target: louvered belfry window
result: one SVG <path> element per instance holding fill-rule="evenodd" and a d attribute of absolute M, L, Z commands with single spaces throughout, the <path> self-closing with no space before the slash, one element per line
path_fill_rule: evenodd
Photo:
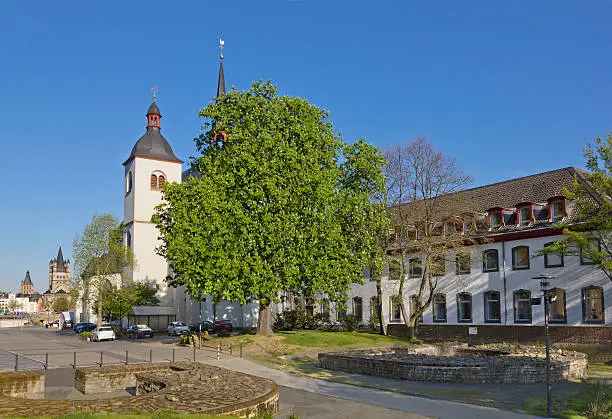
<path fill-rule="evenodd" d="M 151 189 L 154 189 L 158 187 L 158 180 L 156 175 L 154 174 L 152 174 L 150 178 L 150 183 Z"/>
<path fill-rule="evenodd" d="M 158 180 L 158 188 L 163 188 L 165 184 L 165 177 L 163 175 L 159 175 Z"/>

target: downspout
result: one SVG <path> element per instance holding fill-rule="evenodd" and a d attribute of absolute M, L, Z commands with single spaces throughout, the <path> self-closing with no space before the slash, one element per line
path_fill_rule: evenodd
<path fill-rule="evenodd" d="M 502 269 L 503 283 L 504 305 L 504 325 L 507 325 L 507 299 L 506 297 L 507 291 L 506 266 L 505 251 L 505 241 L 502 241 Z"/>

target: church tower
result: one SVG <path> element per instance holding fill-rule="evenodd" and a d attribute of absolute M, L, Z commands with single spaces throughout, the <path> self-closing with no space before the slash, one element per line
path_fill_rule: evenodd
<path fill-rule="evenodd" d="M 35 293 L 33 282 L 32 282 L 29 271 L 27 271 L 26 274 L 25 279 L 21 281 L 20 288 L 20 294 L 27 295 L 31 295 Z"/>
<path fill-rule="evenodd" d="M 70 261 L 68 260 L 64 261 L 61 245 L 60 246 L 57 257 L 49 262 L 49 290 L 51 294 L 55 294 L 61 291 L 68 293 L 70 289 Z"/>
<path fill-rule="evenodd" d="M 155 250 L 161 243 L 158 239 L 159 233 L 152 219 L 155 207 L 161 203 L 162 190 L 166 183 L 171 182 L 181 183 L 182 161 L 176 157 L 168 141 L 162 136 L 160 123 L 162 116 L 156 102 L 155 88 L 153 100 L 146 114 L 147 122 L 146 132 L 135 144 L 128 159 L 123 163 L 125 170 L 124 211 L 124 223 L 125 227 L 124 240 L 125 245 L 132 248 L 136 261 L 136 265 L 131 273 L 132 279 L 136 282 L 144 282 L 156 288 L 162 305 L 174 305 L 172 289 L 168 289 L 165 279 L 168 274 L 168 263 L 164 258 L 156 254 Z"/>

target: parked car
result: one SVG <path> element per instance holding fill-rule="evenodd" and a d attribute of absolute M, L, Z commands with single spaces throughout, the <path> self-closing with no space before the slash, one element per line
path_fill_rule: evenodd
<path fill-rule="evenodd" d="M 214 326 L 213 322 L 206 320 L 208 321 L 203 321 L 195 324 L 191 326 L 190 330 L 194 332 L 205 331 L 210 332 L 214 332 Z"/>
<path fill-rule="evenodd" d="M 153 338 L 153 330 L 146 325 L 142 324 L 140 325 L 133 325 L 129 327 L 128 327 L 127 331 L 128 337 L 137 339 L 145 337 Z"/>
<path fill-rule="evenodd" d="M 76 333 L 87 332 L 93 331 L 97 326 L 96 324 L 85 322 L 81 322 L 83 323 L 77 323 L 74 327 L 73 329 Z"/>
<path fill-rule="evenodd" d="M 183 323 L 179 321 L 175 321 L 170 323 L 167 330 L 169 335 L 183 335 L 189 333 L 189 328 Z"/>
<path fill-rule="evenodd" d="M 231 321 L 229 320 L 219 320 L 214 323 L 214 330 L 212 331 L 216 332 L 224 330 L 231 332 L 233 331 L 233 326 Z"/>
<path fill-rule="evenodd" d="M 63 329 L 72 329 L 73 327 L 72 321 L 70 320 L 65 320 L 63 324 Z"/>
<path fill-rule="evenodd" d="M 92 333 L 91 340 L 93 341 L 112 340 L 114 341 L 116 337 L 114 332 L 111 326 L 100 326 L 95 329 Z"/>

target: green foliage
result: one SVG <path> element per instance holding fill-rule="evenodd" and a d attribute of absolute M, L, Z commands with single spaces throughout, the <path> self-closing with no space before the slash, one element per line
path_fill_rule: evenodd
<path fill-rule="evenodd" d="M 198 337 L 197 333 L 193 332 L 189 332 L 191 333 L 189 333 L 185 335 L 180 335 L 178 344 L 182 346 L 191 346 L 196 347 L 198 343 Z"/>
<path fill-rule="evenodd" d="M 612 248 L 608 246 L 612 241 L 612 134 L 609 134 L 605 139 L 598 137 L 593 144 L 587 144 L 583 150 L 589 172 L 575 177 L 573 184 L 570 189 L 562 191 L 566 198 L 571 201 L 578 210 L 578 219 L 566 221 L 558 224 L 568 238 L 556 242 L 551 246 L 539 250 L 538 255 L 553 253 L 559 255 L 578 255 L 589 260 L 606 274 L 612 282 Z M 598 201 L 593 200 L 593 194 Z"/>
<path fill-rule="evenodd" d="M 83 338 L 87 338 L 87 337 L 91 338 L 92 334 L 92 332 L 90 331 L 86 331 L 79 333 L 79 336 Z"/>
<path fill-rule="evenodd" d="M 278 334 L 284 337 L 283 343 L 288 344 L 306 347 L 337 347 L 358 344 L 364 344 L 368 345 L 377 344 L 399 344 L 407 342 L 399 338 L 389 337 L 371 333 L 359 332 L 339 332 L 317 331 L 299 331 L 295 332 L 279 332 Z"/>
<path fill-rule="evenodd" d="M 144 305 L 158 305 L 160 301 L 156 294 L 156 290 L 145 283 L 137 283 L 127 280 L 121 285 L 116 285 L 107 284 L 102 300 L 102 307 L 103 317 L 107 319 L 121 319 L 128 315 L 131 311 L 132 307 Z"/>
<path fill-rule="evenodd" d="M 223 299 L 245 304 L 255 298 L 264 310 L 283 290 L 302 295 L 327 294 L 332 301 L 343 301 L 351 284 L 362 280 L 363 272 L 370 262 L 376 238 L 376 228 L 365 228 L 386 217 L 384 207 L 372 205 L 372 197 L 385 182 L 381 169 L 384 159 L 377 150 L 362 140 L 353 145 L 346 144 L 333 130 L 327 112 L 298 97 L 278 96 L 275 85 L 258 82 L 247 92 L 231 91 L 201 111 L 205 130 L 195 141 L 201 156 L 192 161 L 192 168 L 199 176 L 181 184 L 168 184 L 163 192 L 165 198 L 155 217 L 162 241 L 158 253 L 170 260 L 174 277 L 170 279 L 171 285 L 184 285 L 191 295 L 210 294 L 216 301 Z"/>
<path fill-rule="evenodd" d="M 287 309 L 277 315 L 274 322 L 274 331 L 309 330 L 314 329 L 329 323 L 329 313 L 316 313 L 313 315 L 308 314 L 301 308 L 299 307 L 294 310 Z"/>
<path fill-rule="evenodd" d="M 344 316 L 343 322 L 342 322 L 347 331 L 350 332 L 357 330 L 358 326 L 359 326 L 359 322 L 357 318 L 358 317 L 353 314 L 348 314 Z"/>
<path fill-rule="evenodd" d="M 68 311 L 71 309 L 71 304 L 69 298 L 61 298 L 61 297 L 55 299 L 52 306 L 53 311 L 57 313 Z"/>
<path fill-rule="evenodd" d="M 601 382 L 587 382 L 582 382 L 582 390 L 576 393 L 563 400 L 553 400 L 554 410 L 553 417 L 568 419 L 580 419 L 584 418 L 593 419 L 609 419 L 612 415 L 612 385 Z M 525 408 L 528 412 L 536 414 L 544 414 L 546 410 L 546 400 L 543 398 L 530 398 L 525 403 Z"/>

